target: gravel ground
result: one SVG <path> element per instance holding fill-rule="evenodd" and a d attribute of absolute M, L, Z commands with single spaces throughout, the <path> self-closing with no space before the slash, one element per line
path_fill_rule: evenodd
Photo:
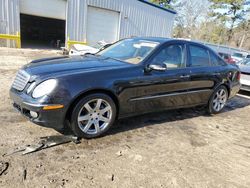
<path fill-rule="evenodd" d="M 122 187 L 227 187 L 250 187 L 250 95 L 245 93 L 230 100 L 226 108 L 221 114 L 214 116 L 208 116 L 202 108 L 169 111 L 130 118 L 117 122 L 107 135 L 101 138 L 89 140 L 81 140 L 80 144 L 70 143 L 43 150 L 27 155 L 15 154 L 7 156 L 4 154 L 26 145 L 37 143 L 40 137 L 54 135 L 60 135 L 56 131 L 38 126 L 29 122 L 16 112 L 12 108 L 8 93 L 11 83 L 18 68 L 32 59 L 41 57 L 58 55 L 59 51 L 23 50 L 0 48 L 0 148 L 0 187 Z"/>

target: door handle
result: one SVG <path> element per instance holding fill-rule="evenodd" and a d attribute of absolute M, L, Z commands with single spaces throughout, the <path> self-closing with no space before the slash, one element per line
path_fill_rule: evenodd
<path fill-rule="evenodd" d="M 190 75 L 181 75 L 180 78 L 190 78 Z"/>
<path fill-rule="evenodd" d="M 218 76 L 221 74 L 219 73 L 215 73 L 212 75 Z"/>

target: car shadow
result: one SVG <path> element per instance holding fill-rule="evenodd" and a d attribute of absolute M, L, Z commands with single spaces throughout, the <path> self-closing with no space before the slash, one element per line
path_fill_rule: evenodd
<path fill-rule="evenodd" d="M 117 121 L 113 127 L 105 134 L 108 135 L 113 135 L 119 133 L 141 128 L 143 127 L 152 126 L 158 124 L 177 121 L 188 119 L 201 116 L 212 117 L 213 115 L 208 114 L 206 110 L 206 107 L 202 106 L 203 107 L 198 107 L 183 109 L 171 110 L 153 113 L 141 115 L 130 118 L 125 118 Z M 236 96 L 236 97 L 228 101 L 228 103 L 224 109 L 220 114 L 227 113 L 250 105 L 250 99 L 244 98 L 245 97 Z"/>

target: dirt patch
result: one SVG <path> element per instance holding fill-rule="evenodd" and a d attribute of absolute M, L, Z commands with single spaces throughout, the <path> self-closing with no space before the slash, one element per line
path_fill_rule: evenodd
<path fill-rule="evenodd" d="M 69 143 L 23 156 L 18 154 L 3 156 L 7 151 L 33 143 L 39 138 L 44 136 L 59 135 L 55 130 L 40 127 L 29 122 L 13 110 L 8 92 L 17 68 L 26 63 L 26 61 L 15 63 L 16 59 L 20 60 L 24 57 L 30 59 L 43 54 L 51 56 L 56 54 L 50 51 L 35 52 L 27 50 L 21 51 L 11 49 L 7 67 L 0 59 L 0 156 L 0 160 L 9 164 L 8 169 L 0 176 L 0 187 L 130 187 L 250 187 L 250 126 L 249 122 L 250 100 L 243 97 L 236 97 L 229 102 L 223 113 L 213 116 L 208 116 L 203 109 L 194 108 L 182 110 L 169 111 L 141 116 L 122 120 L 116 123 L 106 136 L 97 139 L 87 140 L 82 140 L 80 144 Z"/>

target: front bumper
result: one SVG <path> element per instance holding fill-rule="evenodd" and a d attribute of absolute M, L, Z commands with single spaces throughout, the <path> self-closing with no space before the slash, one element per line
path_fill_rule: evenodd
<path fill-rule="evenodd" d="M 21 114 L 27 118 L 32 122 L 36 124 L 41 126 L 53 128 L 57 130 L 62 130 L 64 127 L 65 116 L 66 112 L 65 108 L 56 109 L 50 110 L 43 110 L 43 107 L 46 106 L 54 105 L 56 104 L 51 104 L 49 99 L 47 95 L 41 100 L 36 100 L 26 94 L 21 92 L 17 92 L 15 89 L 11 88 L 10 93 L 10 97 L 13 101 L 13 107 L 18 110 Z M 37 113 L 37 117 L 32 117 L 31 112 L 35 112 Z"/>

